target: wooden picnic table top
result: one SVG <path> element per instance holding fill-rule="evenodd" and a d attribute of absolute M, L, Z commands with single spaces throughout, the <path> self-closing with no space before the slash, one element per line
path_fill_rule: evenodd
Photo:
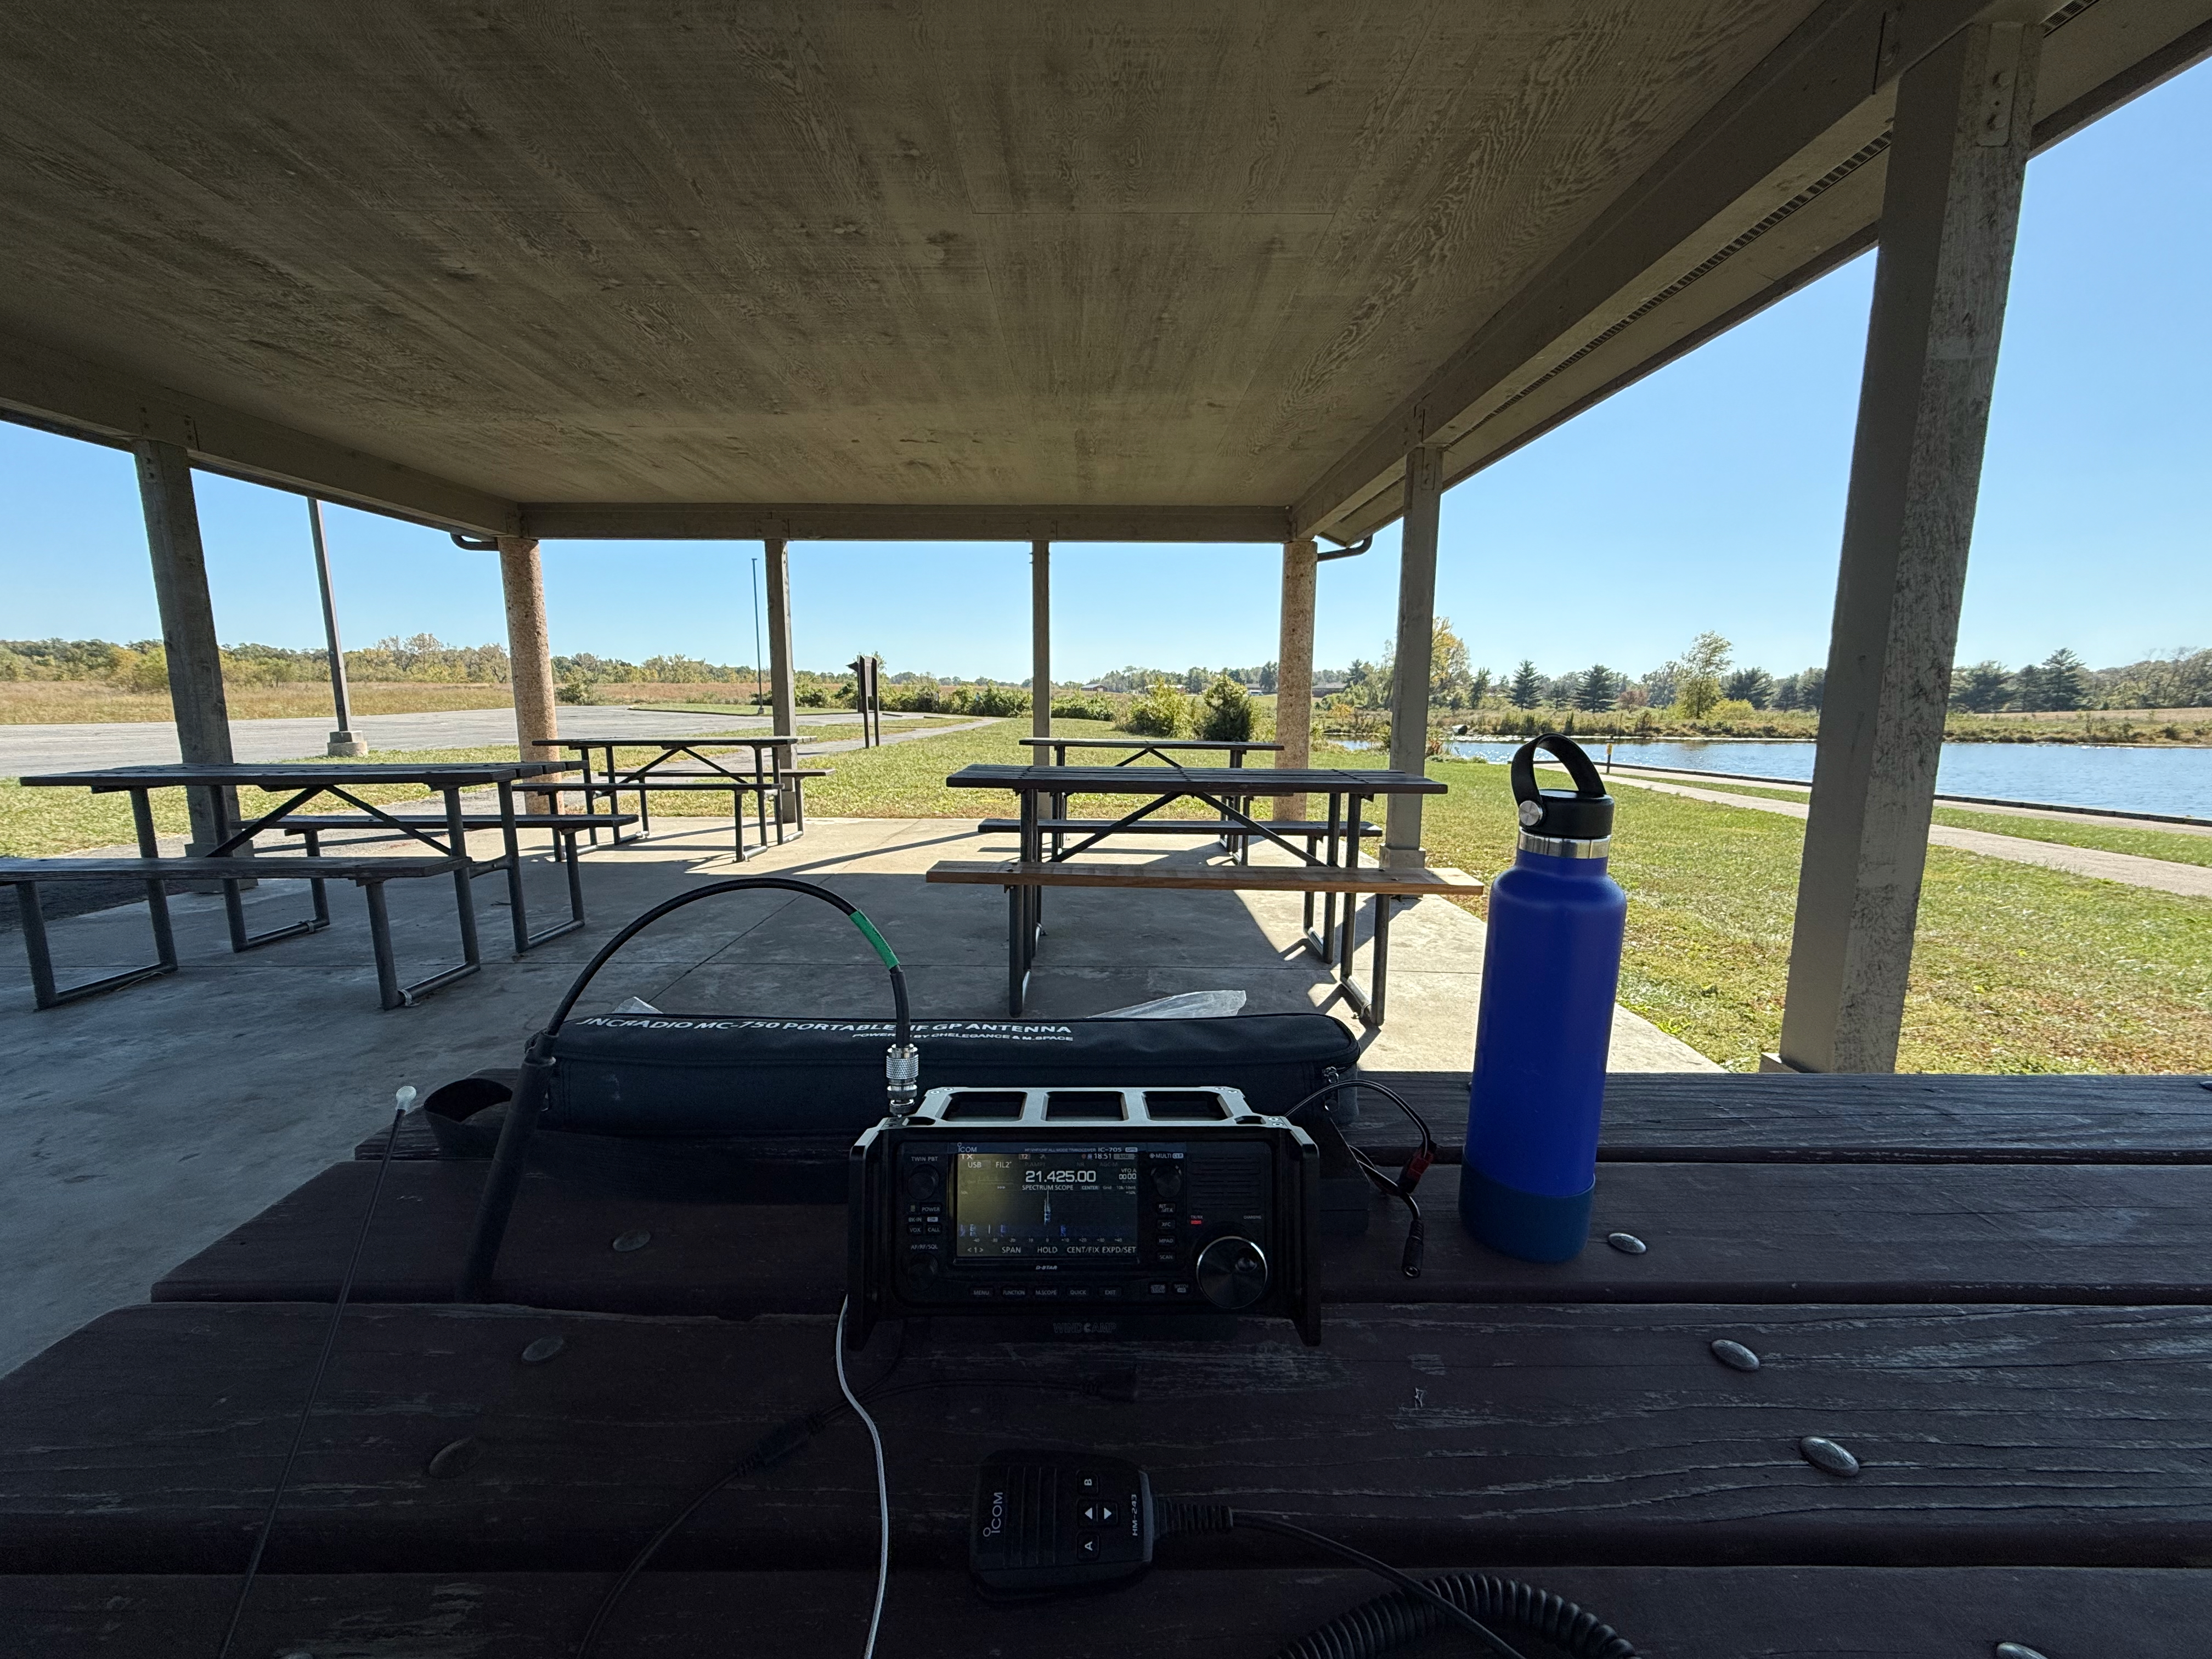
<path fill-rule="evenodd" d="M 1656 1659 L 1773 1659 L 1841 1644 L 1863 1652 L 2183 1652 L 2212 1606 L 2212 1095 L 2197 1078 L 1614 1076 L 1590 1246 L 1574 1262 L 1536 1267 L 1484 1251 L 1455 1224 L 1456 1168 L 1441 1164 L 1422 1184 L 1430 1260 L 1418 1281 L 1397 1272 L 1401 1212 L 1377 1199 L 1364 1237 L 1322 1237 L 1323 1346 L 1265 1321 L 1218 1340 L 1049 1344 L 965 1337 L 948 1319 L 920 1340 L 878 1340 L 852 1369 L 883 1430 L 891 1478 L 894 1568 L 885 1628 L 902 1652 L 1105 1655 L 1205 1639 L 1228 1656 L 1269 1651 L 1381 1590 L 1292 1545 L 1204 1535 L 1166 1540 L 1153 1574 L 1118 1595 L 994 1609 L 974 1601 L 960 1571 L 977 1462 L 1007 1444 L 1079 1446 L 1139 1462 L 1159 1493 L 1280 1512 L 1403 1566 L 1499 1569 L 1578 1600 Z M 386 1182 L 341 1335 L 246 1626 L 255 1651 L 315 1651 L 371 1626 L 498 1656 L 571 1648 L 613 1571 L 765 1435 L 838 1400 L 830 1345 L 844 1271 L 844 1212 L 836 1202 L 718 1203 L 654 1194 L 586 1158 L 528 1174 L 487 1306 L 446 1301 L 487 1163 L 434 1157 L 414 1130 Z M 154 1654 L 180 1630 L 218 1629 L 298 1414 L 377 1165 L 343 1161 L 170 1273 L 148 1304 L 107 1314 L 0 1380 L 0 1622 L 56 1637 L 42 1652 Z M 760 1644 L 808 1659 L 854 1650 L 874 1584 L 876 1493 L 866 1432 L 837 1417 L 792 1456 L 700 1507 L 616 1612 L 608 1649 L 688 1654 L 741 1619 Z M 1453 1137 L 1462 1074 L 1381 1073 Z M 1856 1455 L 1856 1479 L 1821 1473 L 1799 1449 L 1814 1435 Z M 1721 1338 L 1759 1356 L 1751 1372 L 1716 1358 Z M 1382 1106 L 1354 1127 L 1380 1133 L 1398 1114 Z M 1607 1248 L 1614 1230 L 1644 1240 L 1641 1255 Z"/>
<path fill-rule="evenodd" d="M 1176 739 L 1152 738 L 1133 736 L 1123 738 L 1073 738 L 1031 736 L 1017 740 L 1026 746 L 1067 749 L 1104 749 L 1122 748 L 1164 750 L 1250 751 L 1279 751 L 1286 746 L 1280 742 L 1256 740 Z"/>
<path fill-rule="evenodd" d="M 88 787 L 95 791 L 185 786 L 232 786 L 287 788 L 321 784 L 362 785 L 411 782 L 432 786 L 478 786 L 573 770 L 571 762 L 520 761 L 453 763 L 345 762 L 236 763 L 222 764 L 173 763 L 97 769 L 20 778 L 24 787 Z"/>
<path fill-rule="evenodd" d="M 965 768 L 946 778 L 949 788 L 1002 788 L 1021 793 L 1095 794 L 1227 793 L 1241 796 L 1318 794 L 1353 795 L 1440 794 L 1449 792 L 1446 783 L 1420 775 L 1384 769 L 1230 768 L 1057 766 L 979 764 Z"/>

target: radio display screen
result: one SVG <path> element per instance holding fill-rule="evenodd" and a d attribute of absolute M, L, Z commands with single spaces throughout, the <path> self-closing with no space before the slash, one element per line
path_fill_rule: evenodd
<path fill-rule="evenodd" d="M 956 1153 L 953 1187 L 957 1260 L 1099 1262 L 1133 1260 L 1139 1253 L 1139 1153 L 1131 1147 L 1037 1148 L 1008 1147 L 965 1148 Z"/>

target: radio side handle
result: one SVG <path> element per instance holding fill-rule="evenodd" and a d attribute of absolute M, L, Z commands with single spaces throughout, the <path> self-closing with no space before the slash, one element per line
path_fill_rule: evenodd
<path fill-rule="evenodd" d="M 878 1277 L 880 1266 L 872 1248 L 877 1230 L 872 1224 L 881 1200 L 877 1167 L 884 1127 L 878 1124 L 864 1132 L 848 1152 L 848 1310 L 845 1336 L 847 1349 L 856 1352 L 866 1346 L 877 1320 L 884 1288 Z"/>
<path fill-rule="evenodd" d="M 1322 1340 L 1322 1264 L 1320 1259 L 1319 1231 L 1321 1153 L 1312 1138 L 1294 1128 L 1291 1145 L 1295 1158 L 1293 1171 L 1297 1202 L 1293 1212 L 1297 1257 L 1301 1266 L 1297 1295 L 1291 1312 L 1306 1346 L 1320 1346 Z"/>

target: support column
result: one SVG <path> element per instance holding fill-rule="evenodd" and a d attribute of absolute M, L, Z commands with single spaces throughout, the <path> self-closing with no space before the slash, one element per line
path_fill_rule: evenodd
<path fill-rule="evenodd" d="M 520 757 L 525 760 L 559 758 L 554 743 L 558 735 L 550 653 L 538 544 L 534 538 L 501 535 L 497 540 L 505 610 Z"/>
<path fill-rule="evenodd" d="M 1790 1070 L 1866 1073 L 1895 1068 L 1966 563 L 2032 125 L 2039 28 L 2032 21 L 1981 24 L 1965 29 L 1905 73 L 1899 83 L 1812 795 L 1800 878 L 1780 1057 Z"/>
<path fill-rule="evenodd" d="M 191 764 L 229 764 L 234 760 L 222 666 L 187 452 L 176 445 L 149 440 L 133 444 L 181 760 Z M 223 789 L 220 808 L 210 791 L 190 789 L 190 855 L 203 854 L 222 841 L 236 818 L 235 791 Z"/>
<path fill-rule="evenodd" d="M 1438 448 L 1423 447 L 1412 450 L 1407 459 L 1397 625 L 1392 693 L 1390 767 L 1397 772 L 1425 775 L 1443 454 Z M 1425 852 L 1420 843 L 1423 801 L 1419 796 L 1395 795 L 1388 798 L 1382 863 L 1389 869 L 1419 869 L 1425 866 Z"/>
<path fill-rule="evenodd" d="M 787 540 L 778 538 L 764 539 L 772 723 L 775 732 L 796 733 L 795 683 L 792 646 Z M 777 805 L 780 823 L 794 821 L 797 810 L 795 793 L 790 789 L 779 789 Z M 795 764 L 795 750 L 790 760 Z"/>
<path fill-rule="evenodd" d="M 1032 736 L 1051 736 L 1050 598 L 1050 542 L 1036 539 L 1031 544 L 1032 653 Z M 1040 751 L 1033 757 L 1041 764 L 1049 757 Z"/>
<path fill-rule="evenodd" d="M 1317 552 L 1314 539 L 1286 541 L 1284 547 L 1276 677 L 1276 740 L 1284 745 L 1273 760 L 1278 768 L 1296 770 L 1310 767 L 1312 716 L 1312 683 Z M 1283 797 L 1275 808 L 1277 815 L 1294 821 L 1306 818 L 1308 797 Z"/>

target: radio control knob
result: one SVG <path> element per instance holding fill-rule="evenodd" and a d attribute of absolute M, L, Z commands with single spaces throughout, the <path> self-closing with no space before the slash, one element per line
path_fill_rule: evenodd
<path fill-rule="evenodd" d="M 1269 1267 L 1262 1249 L 1252 1241 L 1238 1236 L 1224 1236 L 1214 1239 L 1200 1252 L 1195 1261 L 1195 1278 L 1201 1294 L 1217 1307 L 1234 1311 L 1252 1305 L 1266 1293 L 1269 1280 Z"/>
<path fill-rule="evenodd" d="M 915 1199 L 926 1200 L 935 1196 L 940 1188 L 941 1178 L 934 1165 L 917 1164 L 909 1169 L 904 1182 L 908 1194 Z"/>
<path fill-rule="evenodd" d="M 1174 1199 L 1181 1194 L 1183 1186 L 1183 1175 L 1179 1166 L 1170 1162 L 1157 1162 L 1151 1166 L 1151 1178 L 1156 1192 L 1162 1199 Z"/>

